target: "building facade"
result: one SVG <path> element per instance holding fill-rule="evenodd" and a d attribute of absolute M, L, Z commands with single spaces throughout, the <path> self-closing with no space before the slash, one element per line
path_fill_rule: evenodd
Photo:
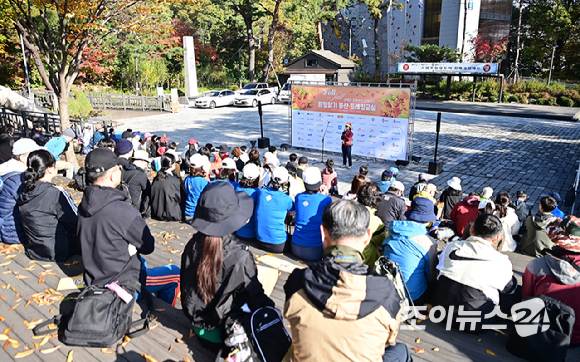
<path fill-rule="evenodd" d="M 351 55 L 355 55 L 362 60 L 362 71 L 372 76 L 375 72 L 375 36 L 377 39 L 381 59 L 380 70 L 381 78 L 386 77 L 387 72 L 396 72 L 397 63 L 403 61 L 404 53 L 403 49 L 404 45 L 436 44 L 440 46 L 449 46 L 463 52 L 466 63 L 473 60 L 474 47 L 471 40 L 478 36 L 496 41 L 509 35 L 512 9 L 512 0 L 411 0 L 407 2 L 403 1 L 403 8 L 387 7 L 382 11 L 382 17 L 377 21 L 370 16 L 366 4 L 359 3 L 341 11 L 335 19 L 323 25 L 324 48 L 347 58 Z"/>

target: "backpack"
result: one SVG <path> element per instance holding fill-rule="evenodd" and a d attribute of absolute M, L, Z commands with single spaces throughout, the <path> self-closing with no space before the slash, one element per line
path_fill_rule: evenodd
<path fill-rule="evenodd" d="M 392 281 L 396 289 L 401 300 L 400 305 L 402 311 L 410 311 L 410 305 L 414 307 L 412 299 L 406 297 L 405 290 L 410 297 L 410 295 L 401 273 L 399 265 L 388 258 L 389 257 L 381 256 L 375 261 L 375 271 L 378 275 L 386 277 Z M 401 323 L 413 316 L 413 313 L 401 313 Z"/>
<path fill-rule="evenodd" d="M 87 183 L 86 182 L 86 169 L 85 167 L 81 167 L 77 172 L 77 173 L 73 175 L 73 180 L 75 187 L 78 191 L 83 191 L 86 187 Z"/>
<path fill-rule="evenodd" d="M 55 324 L 59 326 L 59 334 L 63 343 L 70 346 L 93 347 L 103 348 L 112 346 L 126 335 L 130 338 L 134 338 L 146 333 L 149 329 L 151 319 L 150 310 L 153 303 L 152 298 L 145 288 L 141 288 L 148 305 L 146 316 L 142 319 L 132 322 L 132 314 L 135 303 L 137 287 L 136 283 L 126 283 L 121 287 L 133 298 L 127 302 L 116 292 L 104 286 L 93 285 L 85 287 L 78 297 L 72 315 L 59 315 L 40 324 L 32 330 L 35 335 L 43 334 L 42 329 L 50 324 Z M 130 333 L 130 329 L 142 325 L 140 329 Z"/>
<path fill-rule="evenodd" d="M 125 183 L 125 181 L 121 181 L 117 188 L 118 189 L 122 191 L 127 197 L 125 200 L 126 203 L 131 204 L 132 204 L 132 199 L 129 187 L 129 185 L 136 176 L 139 171 L 135 169 L 135 171 L 129 178 Z"/>
<path fill-rule="evenodd" d="M 528 324 L 523 327 L 534 327 L 539 328 L 545 322 L 549 322 L 549 328 L 545 331 L 538 330 L 536 333 L 523 337 L 518 334 L 517 330 L 510 333 L 506 348 L 508 352 L 527 361 L 538 362 L 548 362 L 565 361 L 566 354 L 570 344 L 573 328 L 575 321 L 575 313 L 572 308 L 558 300 L 541 294 L 539 297 L 533 297 L 525 298 L 524 301 L 535 299 L 541 299 L 545 305 L 545 309 L 534 315 L 524 315 L 525 319 L 529 320 Z M 544 310 L 550 321 L 544 321 Z M 524 323 L 527 321 L 517 320 L 513 321 L 517 323 L 520 322 Z"/>
<path fill-rule="evenodd" d="M 283 319 L 278 310 L 270 306 L 266 306 L 258 309 L 250 314 L 242 312 L 232 314 L 225 324 L 222 333 L 225 334 L 224 343 L 225 347 L 218 354 L 216 361 L 257 362 L 282 362 L 288 353 L 292 344 L 292 340 L 285 327 Z"/>

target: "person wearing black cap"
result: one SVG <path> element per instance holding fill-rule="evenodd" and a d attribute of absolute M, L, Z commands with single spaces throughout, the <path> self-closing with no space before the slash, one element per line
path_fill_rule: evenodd
<path fill-rule="evenodd" d="M 198 231 L 187 244 L 182 255 L 181 266 L 181 297 L 184 314 L 192 321 L 194 331 L 204 346 L 216 352 L 221 347 L 222 341 L 220 330 L 222 323 L 233 310 L 241 308 L 245 303 L 251 312 L 263 306 L 274 306 L 274 302 L 265 295 L 261 284 L 257 278 L 257 269 L 253 255 L 245 245 L 240 244 L 234 233 L 250 220 L 253 210 L 253 200 L 245 191 L 236 192 L 233 186 L 225 182 L 217 182 L 207 186 L 201 195 L 192 223 L 193 227 Z"/>
<path fill-rule="evenodd" d="M 34 125 L 34 129 L 31 134 L 31 139 L 35 141 L 39 146 L 43 146 L 49 141 L 47 137 L 43 135 L 43 128 L 40 122 L 35 122 Z"/>
<path fill-rule="evenodd" d="M 109 149 L 102 148 L 91 151 L 85 158 L 87 183 L 82 200 L 79 206 L 77 231 L 81 248 L 84 271 L 84 280 L 87 285 L 106 285 L 115 279 L 119 285 L 138 282 L 141 287 L 146 287 L 148 291 L 170 304 L 175 305 L 179 290 L 179 267 L 171 265 L 148 269 L 142 255 L 152 254 L 154 248 L 155 240 L 140 213 L 132 206 L 125 202 L 127 196 L 116 188 L 121 181 L 122 175 L 117 157 Z"/>
<path fill-rule="evenodd" d="M 302 178 L 303 172 L 308 166 L 308 158 L 303 156 L 301 157 L 300 157 L 298 161 L 297 174 L 299 178 Z"/>

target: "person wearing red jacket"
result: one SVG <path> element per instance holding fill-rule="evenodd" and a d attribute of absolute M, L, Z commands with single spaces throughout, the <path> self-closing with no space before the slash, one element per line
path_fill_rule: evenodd
<path fill-rule="evenodd" d="M 453 222 L 455 230 L 458 235 L 462 236 L 464 232 L 466 227 L 470 222 L 475 221 L 478 215 L 478 208 L 480 199 L 477 193 L 470 193 L 469 196 L 455 204 L 451 212 L 450 217 Z"/>
<path fill-rule="evenodd" d="M 341 137 L 342 143 L 342 147 L 343 163 L 342 168 L 347 167 L 347 157 L 349 162 L 348 169 L 351 169 L 352 165 L 352 157 L 351 153 L 352 149 L 352 140 L 354 135 L 352 131 L 352 127 L 351 123 L 346 123 L 345 129 L 342 133 Z"/>
<path fill-rule="evenodd" d="M 580 219 L 574 216 L 569 216 L 561 222 L 559 226 L 553 227 L 548 227 L 548 235 L 555 245 L 549 255 L 532 260 L 527 266 L 523 276 L 522 287 L 522 298 L 531 297 L 537 297 L 542 294 L 558 300 L 572 308 L 576 314 L 580 313 L 580 300 L 577 296 L 580 291 L 580 274 L 578 270 L 580 262 Z M 572 331 L 571 344 L 576 345 L 580 344 L 580 318 L 577 318 Z"/>

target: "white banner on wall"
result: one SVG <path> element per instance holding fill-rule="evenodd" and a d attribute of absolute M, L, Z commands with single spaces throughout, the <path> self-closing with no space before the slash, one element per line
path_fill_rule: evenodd
<path fill-rule="evenodd" d="M 461 74 L 465 73 L 472 74 L 474 73 L 479 74 L 498 74 L 499 63 L 398 63 L 398 72 L 403 73 L 428 73 L 451 74 Z"/>
<path fill-rule="evenodd" d="M 341 134 L 345 129 L 346 123 L 351 123 L 354 135 L 352 145 L 352 154 L 357 155 L 392 160 L 407 159 L 410 105 L 410 89 L 398 88 L 342 87 L 324 86 L 307 86 L 293 85 L 292 90 L 292 146 L 316 149 L 320 150 L 322 146 L 322 138 L 326 130 L 324 151 L 341 152 L 342 148 Z"/>

